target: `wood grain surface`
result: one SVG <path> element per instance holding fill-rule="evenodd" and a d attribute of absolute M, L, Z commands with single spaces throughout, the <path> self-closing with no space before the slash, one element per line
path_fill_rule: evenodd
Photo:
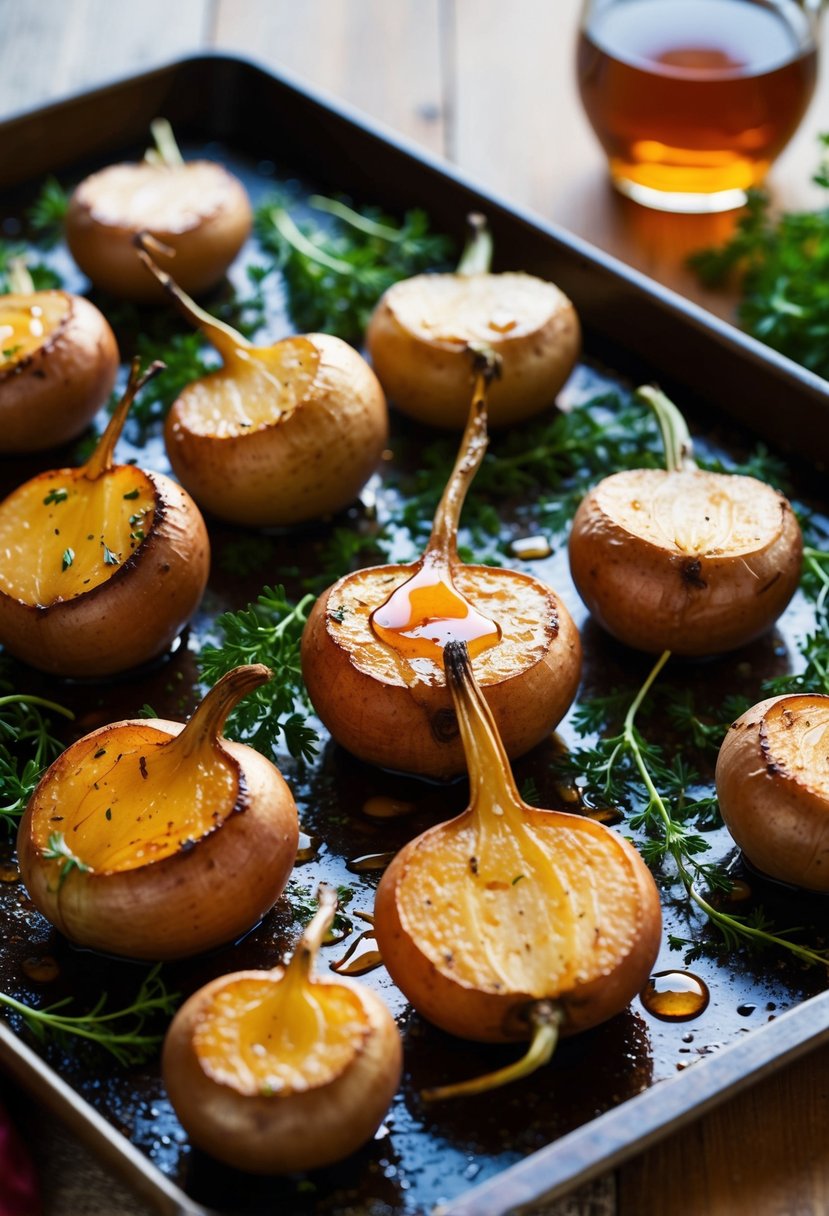
<path fill-rule="evenodd" d="M 735 216 L 677 217 L 646 211 L 615 194 L 607 182 L 603 156 L 580 109 L 573 74 L 573 49 L 580 8 L 578 0 L 337 0 L 100 0 L 0 0 L 0 118 L 205 48 L 236 53 L 289 72 L 372 116 L 394 131 L 450 159 L 490 189 L 559 223 L 728 319 L 734 300 L 701 289 L 684 265 L 686 252 L 726 236 Z M 829 1051 L 824 1049 L 749 1091 L 617 1172 L 546 1210 L 546 1216 L 819 1216 L 829 1212 Z M 143 1216 L 145 1208 L 111 1186 L 104 1173 L 61 1129 L 38 1122 L 37 1150 L 46 1178 L 46 1216 Z M 817 160 L 816 132 L 829 128 L 829 54 L 823 60 L 816 98 L 799 132 L 772 171 L 769 185 L 777 203 L 790 208 L 816 206 L 819 194 L 809 181 Z"/>

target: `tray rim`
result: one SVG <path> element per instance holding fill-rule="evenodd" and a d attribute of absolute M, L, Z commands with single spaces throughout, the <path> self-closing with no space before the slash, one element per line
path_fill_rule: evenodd
<path fill-rule="evenodd" d="M 829 989 L 806 999 L 777 1018 L 672 1078 L 657 1082 L 437 1209 L 433 1216 L 508 1216 L 530 1212 L 535 1206 L 563 1196 L 647 1148 L 758 1081 L 829 1040 L 829 994 Z M 254 72 L 319 108 L 471 193 L 600 270 L 630 286 L 689 325 L 706 332 L 738 357 L 772 369 L 829 408 L 829 382 L 667 287 L 537 213 L 485 187 L 450 162 L 330 94 L 303 81 L 288 70 L 267 65 L 253 57 L 206 49 L 166 61 L 146 70 L 123 75 L 0 119 L 0 137 L 16 126 L 43 119 L 116 91 L 167 79 L 172 86 L 183 72 L 202 64 L 214 72 L 227 67 L 243 74 Z M 195 1202 L 89 1104 L 14 1032 L 5 1017 L 0 1017 L 0 1065 L 54 1112 L 164 1216 L 214 1216 L 213 1211 Z M 665 1098 L 674 1111 L 666 1122 L 659 1109 Z M 765 1048 L 771 1038 L 775 1055 Z M 31 180 L 24 174 L 14 185 Z"/>

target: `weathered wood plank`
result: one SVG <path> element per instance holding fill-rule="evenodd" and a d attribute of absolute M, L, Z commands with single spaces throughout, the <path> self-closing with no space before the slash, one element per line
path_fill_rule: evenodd
<path fill-rule="evenodd" d="M 719 1108 L 627 1166 L 620 1174 L 619 1216 L 769 1216 L 815 1216 L 829 1211 L 829 1152 L 825 1131 L 829 1121 L 829 1051 L 821 1049 Z"/>
<path fill-rule="evenodd" d="M 35 5 L 25 0 L 0 0 L 0 117 L 20 112 L 57 98 L 169 60 L 205 46 L 212 0 L 141 0 L 140 4 L 113 3 L 109 0 L 40 0 Z"/>
<path fill-rule="evenodd" d="M 306 0 L 302 5 L 290 0 L 219 0 L 213 38 L 217 46 L 252 57 L 268 65 L 284 68 L 438 153 L 444 150 L 445 114 L 439 36 L 439 0 L 352 0 Z"/>

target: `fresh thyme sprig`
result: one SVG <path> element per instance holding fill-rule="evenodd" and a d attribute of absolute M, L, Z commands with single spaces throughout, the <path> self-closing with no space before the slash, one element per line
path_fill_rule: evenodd
<path fill-rule="evenodd" d="M 410 210 L 399 225 L 373 207 L 358 212 L 340 201 L 313 195 L 308 201 L 311 207 L 329 216 L 324 225 L 310 218 L 294 220 L 289 199 L 272 197 L 256 211 L 256 232 L 263 249 L 273 256 L 284 277 L 290 318 L 300 332 L 321 330 L 355 342 L 361 339 L 375 304 L 386 289 L 399 280 L 444 264 L 451 251 L 448 238 L 430 233 L 428 217 L 422 210 Z"/>
<path fill-rule="evenodd" d="M 605 796 L 618 801 L 632 801 L 639 806 L 629 823 L 632 829 L 644 827 L 651 836 L 641 850 L 648 864 L 657 864 L 669 857 L 688 897 L 720 933 L 726 946 L 732 949 L 741 943 L 779 947 L 788 951 L 803 962 L 814 965 L 829 966 L 829 954 L 796 943 L 782 933 L 773 933 L 764 918 L 736 916 L 715 907 L 700 889 L 700 883 L 711 889 L 727 889 L 731 882 L 714 867 L 699 860 L 699 856 L 710 848 L 706 840 L 689 825 L 689 817 L 695 809 L 693 804 L 670 806 L 656 783 L 668 772 L 661 751 L 642 736 L 636 724 L 640 709 L 670 657 L 670 652 L 665 650 L 628 706 L 619 734 L 603 740 L 594 748 L 571 753 L 568 769 L 587 780 Z M 679 779 L 683 790 L 690 784 L 688 774 L 674 770 L 673 776 Z"/>
<path fill-rule="evenodd" d="M 61 752 L 63 745 L 53 734 L 49 719 L 43 711 L 60 715 L 70 720 L 75 717 L 70 710 L 56 703 L 38 696 L 24 694 L 11 690 L 7 679 L 0 679 L 0 688 L 5 687 L 6 691 L 0 696 L 0 820 L 9 832 L 16 829 L 19 820 L 44 768 Z"/>
<path fill-rule="evenodd" d="M 107 1050 L 124 1066 L 140 1063 L 156 1055 L 164 1036 L 146 1029 L 149 1020 L 156 1015 L 172 1015 L 179 999 L 179 993 L 169 993 L 160 974 L 161 964 L 156 964 L 146 975 L 134 1000 L 124 1008 L 106 1012 L 107 993 L 103 993 L 89 1013 L 77 1015 L 60 1013 L 72 1000 L 68 997 L 45 1008 L 36 1009 L 0 991 L 0 1003 L 22 1017 L 36 1038 L 43 1043 L 50 1034 L 61 1040 L 69 1036 L 78 1037 L 94 1043 Z"/>
<path fill-rule="evenodd" d="M 317 752 L 317 733 L 307 724 L 306 715 L 296 707 L 305 702 L 300 660 L 300 639 L 314 596 L 308 595 L 292 606 L 282 587 L 266 587 L 255 601 L 243 610 L 225 613 L 217 618 L 216 627 L 222 636 L 221 645 L 204 645 L 198 659 L 201 680 L 211 685 L 236 666 L 253 663 L 264 663 L 272 669 L 274 677 L 268 684 L 245 697 L 228 719 L 224 732 L 231 738 L 242 738 L 262 752 L 275 751 L 282 740 L 293 757 L 311 760 Z"/>

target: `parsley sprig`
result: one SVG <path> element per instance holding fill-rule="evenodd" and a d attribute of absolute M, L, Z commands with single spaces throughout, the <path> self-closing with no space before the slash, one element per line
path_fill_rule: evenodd
<path fill-rule="evenodd" d="M 296 708 L 298 704 L 307 704 L 301 675 L 300 642 L 303 628 L 314 597 L 309 594 L 294 605 L 288 600 L 283 587 L 266 587 L 254 603 L 239 611 L 225 613 L 217 618 L 216 626 L 221 636 L 221 645 L 207 645 L 202 648 L 198 661 L 201 679 L 211 685 L 234 667 L 252 663 L 263 663 L 272 669 L 274 677 L 267 685 L 246 696 L 229 717 L 224 731 L 231 738 L 240 738 L 265 753 L 276 750 L 282 741 L 293 757 L 311 760 L 317 752 L 317 734 L 307 723 L 305 713 Z"/>
<path fill-rule="evenodd" d="M 747 209 L 730 240 L 721 248 L 707 249 L 692 256 L 690 263 L 704 282 L 717 287 L 737 273 L 740 277 L 741 298 L 738 308 L 738 321 L 749 333 L 827 379 L 829 374 L 829 206 L 813 211 L 773 214 L 770 197 L 763 190 L 750 193 Z M 819 137 L 826 153 L 813 181 L 829 190 L 829 133 Z"/>
<path fill-rule="evenodd" d="M 632 829 L 644 828 L 649 837 L 640 850 L 648 864 L 660 865 L 669 859 L 689 899 L 720 934 L 727 949 L 734 949 L 741 945 L 782 947 L 806 964 L 829 966 L 829 953 L 817 951 L 794 941 L 783 932 L 774 932 L 762 909 L 747 917 L 726 913 L 702 893 L 728 890 L 732 882 L 718 868 L 699 859 L 711 847 L 698 830 L 700 813 L 711 814 L 711 800 L 692 802 L 685 797 L 696 777 L 681 756 L 668 763 L 661 748 L 644 737 L 636 723 L 640 710 L 671 655 L 667 651 L 662 654 L 627 707 L 619 733 L 599 740 L 593 748 L 575 749 L 565 761 L 567 771 L 586 783 L 587 790 L 595 795 L 636 808 L 629 822 Z M 576 728 L 597 725 L 596 707 L 576 721 Z M 621 698 L 614 696 L 612 703 L 615 708 Z M 670 788 L 674 798 L 662 791 Z"/>
<path fill-rule="evenodd" d="M 19 693 L 11 689 L 8 679 L 1 679 L 0 685 L 7 690 L 0 696 L 0 820 L 10 832 L 16 829 L 19 820 L 44 768 L 61 752 L 63 745 L 53 734 L 51 724 L 47 713 L 58 714 L 70 720 L 74 718 L 73 713 L 61 705 L 38 696 Z"/>
<path fill-rule="evenodd" d="M 444 264 L 452 251 L 448 238 L 430 233 L 427 214 L 419 209 L 408 211 L 399 224 L 373 207 L 358 212 L 341 201 L 313 195 L 308 201 L 311 208 L 328 216 L 324 223 L 307 215 L 296 221 L 291 200 L 281 197 L 269 199 L 256 210 L 256 232 L 263 249 L 272 255 L 285 281 L 289 314 L 300 333 L 321 330 L 355 342 L 361 340 L 373 308 L 384 291 L 396 281 Z"/>
<path fill-rule="evenodd" d="M 147 974 L 134 1000 L 123 1008 L 106 1012 L 107 995 L 104 991 L 90 1012 L 74 1015 L 59 1012 L 72 1002 L 69 997 L 41 1009 L 34 1008 L 0 991 L 0 1003 L 20 1015 L 37 1039 L 43 1043 L 50 1035 L 61 1041 L 69 1037 L 78 1037 L 94 1043 L 108 1051 L 124 1066 L 140 1063 L 156 1055 L 164 1035 L 147 1029 L 150 1019 L 159 1015 L 173 1015 L 180 994 L 169 992 L 160 974 L 161 964 L 156 964 Z"/>

